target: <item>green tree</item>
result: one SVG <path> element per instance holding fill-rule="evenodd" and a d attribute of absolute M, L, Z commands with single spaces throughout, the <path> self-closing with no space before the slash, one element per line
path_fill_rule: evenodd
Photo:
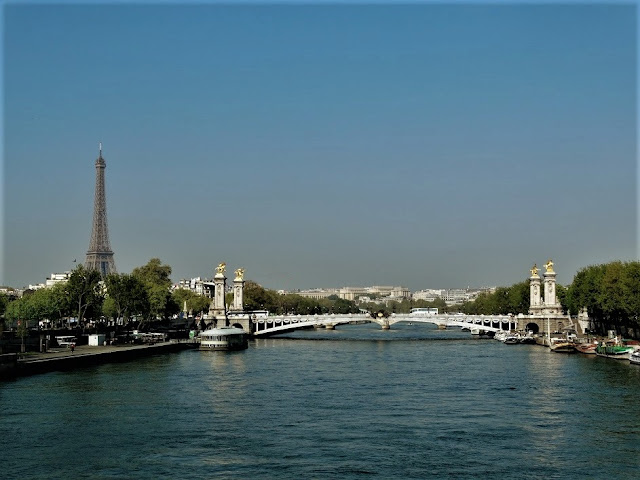
<path fill-rule="evenodd" d="M 22 304 L 23 306 L 22 297 L 9 303 L 6 308 L 5 313 L 5 317 L 10 323 L 10 328 L 13 329 L 17 321 L 22 317 L 23 313 L 23 309 Z"/>
<path fill-rule="evenodd" d="M 150 304 L 147 290 L 141 280 L 137 277 L 131 274 L 109 274 L 105 280 L 107 295 L 104 308 L 105 312 L 115 319 L 122 318 L 127 324 L 135 315 L 148 316 L 150 309 Z"/>
<path fill-rule="evenodd" d="M 635 261 L 627 264 L 623 272 L 622 285 L 626 305 L 626 309 L 630 332 L 630 336 L 634 338 L 640 338 L 640 262 Z"/>
<path fill-rule="evenodd" d="M 509 299 L 509 311 L 506 313 L 512 313 L 516 315 L 521 313 L 526 315 L 529 311 L 530 305 L 530 289 L 529 280 L 525 280 L 510 286 L 508 295 Z"/>
<path fill-rule="evenodd" d="M 172 271 L 170 265 L 163 265 L 159 258 L 152 258 L 147 264 L 141 267 L 136 267 L 132 272 L 132 276 L 138 279 L 143 284 L 146 291 L 149 302 L 149 311 L 147 315 L 142 318 L 138 328 L 140 329 L 146 321 L 150 321 L 159 318 L 165 319 L 178 312 L 180 308 L 172 298 L 170 290 L 171 282 L 170 276 Z"/>
<path fill-rule="evenodd" d="M 56 283 L 50 290 L 50 319 L 54 322 L 54 326 L 59 326 L 63 318 L 70 315 L 73 307 L 70 294 L 68 288 L 68 282 Z"/>
<path fill-rule="evenodd" d="M 140 279 L 143 283 L 147 284 L 163 286 L 169 289 L 171 285 L 171 281 L 170 277 L 172 270 L 169 265 L 163 265 L 160 259 L 152 257 L 146 265 L 134 268 L 132 275 Z"/>
<path fill-rule="evenodd" d="M 562 307 L 563 313 L 567 314 L 569 313 L 568 292 L 568 288 L 567 288 L 560 284 L 556 284 L 556 297 L 557 301 Z"/>
<path fill-rule="evenodd" d="M 25 344 L 24 340 L 28 333 L 28 318 L 30 314 L 29 308 L 29 294 L 27 297 L 23 296 L 23 297 L 8 304 L 5 313 L 7 318 L 11 321 L 13 327 L 15 321 L 17 336 L 21 338 L 21 352 L 25 352 Z"/>
<path fill-rule="evenodd" d="M 638 320 L 640 309 L 640 262 L 627 262 L 615 261 L 607 264 L 589 266 L 582 269 L 576 274 L 566 293 L 566 302 L 571 314 L 577 314 L 582 308 L 586 308 L 593 327 L 598 334 L 605 334 L 607 330 L 613 330 L 624 335 L 636 338 L 640 337 L 640 327 Z"/>
<path fill-rule="evenodd" d="M 211 301 L 209 297 L 197 294 L 190 290 L 179 288 L 174 290 L 172 294 L 173 300 L 182 310 L 186 301 L 187 308 L 187 312 L 196 315 L 202 312 L 208 311 Z"/>
<path fill-rule="evenodd" d="M 596 266 L 589 266 L 582 269 L 574 276 L 574 279 L 568 290 L 566 300 L 569 306 L 571 315 L 577 314 L 582 308 L 586 308 L 589 316 L 597 332 L 603 334 L 607 329 L 602 306 L 600 303 L 600 289 L 605 271 L 605 265 L 598 265 Z"/>
<path fill-rule="evenodd" d="M 9 302 L 9 297 L 4 293 L 0 293 L 0 316 L 3 316 L 5 312 L 7 306 Z"/>
<path fill-rule="evenodd" d="M 196 294 L 191 300 L 188 304 L 189 309 L 196 315 L 202 313 L 208 312 L 211 303 L 211 299 L 203 295 Z"/>
<path fill-rule="evenodd" d="M 244 286 L 243 301 L 246 310 L 259 310 L 266 309 L 273 313 L 280 313 L 281 308 L 277 292 L 265 290 L 262 286 L 255 282 L 247 279 Z"/>
<path fill-rule="evenodd" d="M 25 338 L 28 337 L 29 322 L 26 318 L 22 318 L 17 321 L 17 334 L 21 339 L 21 352 L 24 353 L 25 351 Z"/>
<path fill-rule="evenodd" d="M 85 317 L 94 317 L 100 314 L 103 299 L 104 299 L 101 282 L 101 275 L 98 271 L 86 269 L 81 263 L 73 270 L 69 279 L 66 285 L 70 303 L 74 305 L 75 310 L 79 323 L 83 325 Z"/>
<path fill-rule="evenodd" d="M 104 300 L 102 307 L 102 314 L 108 319 L 112 319 L 115 323 L 119 317 L 119 311 L 113 298 L 107 294 Z"/>

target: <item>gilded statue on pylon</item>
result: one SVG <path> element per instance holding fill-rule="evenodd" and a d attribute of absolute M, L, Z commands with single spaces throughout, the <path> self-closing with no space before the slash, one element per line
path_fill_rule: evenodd
<path fill-rule="evenodd" d="M 545 263 L 546 272 L 553 272 L 553 266 L 554 264 L 552 260 L 550 258 L 546 264 Z"/>

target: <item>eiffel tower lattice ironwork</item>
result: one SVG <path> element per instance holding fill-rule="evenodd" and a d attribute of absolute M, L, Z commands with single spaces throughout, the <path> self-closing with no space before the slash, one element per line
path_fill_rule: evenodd
<path fill-rule="evenodd" d="M 100 152 L 95 164 L 96 170 L 96 180 L 94 202 L 94 209 L 92 230 L 89 248 L 86 255 L 85 268 L 99 271 L 102 275 L 106 275 L 110 273 L 116 273 L 116 269 L 112 251 L 110 245 L 108 232 L 105 187 L 105 173 L 106 163 L 102 156 L 102 146 L 100 143 Z"/>

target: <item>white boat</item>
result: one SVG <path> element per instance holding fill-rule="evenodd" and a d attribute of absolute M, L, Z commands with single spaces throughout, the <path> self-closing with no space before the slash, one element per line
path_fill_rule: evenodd
<path fill-rule="evenodd" d="M 481 327 L 472 327 L 470 331 L 472 336 L 480 338 L 494 338 L 494 333 L 496 332 L 486 330 Z"/>
<path fill-rule="evenodd" d="M 248 346 L 247 334 L 242 329 L 234 327 L 222 327 L 220 328 L 211 328 L 201 333 L 200 338 L 200 350 L 239 350 L 246 349 Z"/>
<path fill-rule="evenodd" d="M 520 340 L 520 336 L 516 334 L 510 334 L 506 336 L 506 337 L 503 341 L 503 343 L 508 344 L 518 344 Z"/>
<path fill-rule="evenodd" d="M 506 339 L 509 334 L 509 332 L 502 330 L 499 331 L 494 334 L 494 339 L 502 342 Z"/>
<path fill-rule="evenodd" d="M 524 335 L 519 338 L 519 343 L 522 344 L 536 344 L 536 340 L 534 336 L 532 335 Z"/>
<path fill-rule="evenodd" d="M 638 348 L 631 353 L 629 360 L 630 360 L 630 363 L 640 365 L 640 351 Z"/>

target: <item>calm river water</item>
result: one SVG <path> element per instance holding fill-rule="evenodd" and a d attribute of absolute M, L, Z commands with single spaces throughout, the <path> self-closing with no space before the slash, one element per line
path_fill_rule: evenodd
<path fill-rule="evenodd" d="M 232 353 L 191 351 L 63 373 L 52 373 L 0 383 L 0 450 L 2 457 L 2 479 L 76 479 L 341 478 L 416 478 L 550 479 L 599 478 L 640 479 L 640 366 L 591 356 L 554 354 L 539 346 L 507 345 L 491 340 L 479 340 L 457 330 L 439 331 L 431 326 L 395 325 L 391 331 L 381 331 L 377 325 L 340 326 L 336 331 L 307 331 L 251 342 L 248 350 Z"/>

